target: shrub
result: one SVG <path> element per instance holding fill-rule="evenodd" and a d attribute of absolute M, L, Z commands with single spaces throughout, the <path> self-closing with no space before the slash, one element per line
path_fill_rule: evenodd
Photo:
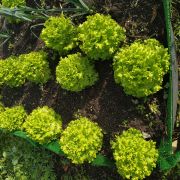
<path fill-rule="evenodd" d="M 79 53 L 76 54 L 68 55 L 68 57 L 62 58 L 58 65 L 56 69 L 56 77 L 57 81 L 61 86 L 63 88 L 71 91 L 75 91 L 77 92 L 82 90 L 88 86 L 90 86 L 94 84 L 98 79 L 98 75 L 95 71 L 93 66 L 86 57 L 84 57 Z"/>
<path fill-rule="evenodd" d="M 44 180 L 55 180 L 56 176 L 54 172 L 53 167 L 52 155 L 44 149 L 38 148 L 34 148 L 31 144 L 20 138 L 10 136 L 1 132 L 0 133 L 0 179 L 5 180 L 35 180 L 39 179 Z"/>
<path fill-rule="evenodd" d="M 4 60 L 0 60 L 0 85 L 6 84 L 7 85 L 11 87 L 18 87 L 25 83 L 26 78 L 25 77 L 25 72 L 22 71 L 22 67 L 21 63 L 18 58 L 19 57 L 12 56 Z"/>
<path fill-rule="evenodd" d="M 0 115 L 0 128 L 10 131 L 19 130 L 21 130 L 21 127 L 27 116 L 27 115 L 23 107 L 21 106 L 14 106 L 16 107 L 9 108 L 5 108 L 5 111 L 1 112 Z"/>
<path fill-rule="evenodd" d="M 61 53 L 65 53 L 75 47 L 76 31 L 76 30 L 72 23 L 70 19 L 66 18 L 62 15 L 59 17 L 51 17 L 45 22 L 44 26 L 45 26 L 42 31 L 40 36 L 43 41 L 44 41 L 46 46 L 53 49 L 58 51 Z"/>
<path fill-rule="evenodd" d="M 60 145 L 63 151 L 72 162 L 76 164 L 81 164 L 85 162 L 85 161 L 92 162 L 96 156 L 97 152 L 101 149 L 103 137 L 102 130 L 96 123 L 90 121 L 86 118 L 80 118 L 80 119 L 72 121 L 68 124 L 68 127 L 64 130 L 60 139 Z"/>
<path fill-rule="evenodd" d="M 80 47 L 83 52 L 87 54 L 87 56 L 95 60 L 101 59 L 104 60 L 111 58 L 114 54 L 118 48 L 121 43 L 125 40 L 125 30 L 115 21 L 109 16 L 100 14 L 94 14 L 96 15 L 89 16 L 87 17 L 87 21 L 86 21 L 78 27 L 78 39 L 81 42 Z"/>
<path fill-rule="evenodd" d="M 2 6 L 10 8 L 13 8 L 19 6 L 25 6 L 26 5 L 26 1 L 24 0 L 2 0 L 1 3 L 2 1 Z"/>
<path fill-rule="evenodd" d="M 60 134 L 62 130 L 62 121 L 61 116 L 55 113 L 54 110 L 46 106 L 42 107 L 40 107 L 32 111 L 32 112 L 27 118 L 27 119 L 23 125 L 23 127 L 27 133 L 28 136 L 35 141 L 39 142 L 41 144 L 46 144 L 57 138 Z"/>
<path fill-rule="evenodd" d="M 157 40 L 153 39 L 149 39 L 144 41 L 144 43 L 138 41 L 133 43 L 128 47 L 121 48 L 114 58 L 114 75 L 115 81 L 123 87 L 126 94 L 132 95 L 136 97 L 142 97 L 147 96 L 156 92 L 160 90 L 162 85 L 163 77 L 167 72 L 169 68 L 169 56 L 166 48 L 163 47 Z"/>
<path fill-rule="evenodd" d="M 116 162 L 116 165 L 119 173 L 123 178 L 136 180 L 140 179 L 144 179 L 145 177 L 150 175 L 154 167 L 156 167 L 156 163 L 158 156 L 158 150 L 156 150 L 155 146 L 155 142 L 151 141 L 148 141 L 144 140 L 142 135 L 140 131 L 132 128 L 130 128 L 121 135 L 116 137 L 115 141 L 111 141 L 113 151 L 113 155 Z"/>
<path fill-rule="evenodd" d="M 27 79 L 28 80 L 35 83 L 40 84 L 46 83 L 50 78 L 51 77 L 50 74 L 51 74 L 49 66 L 47 59 L 47 54 L 45 52 L 41 51 L 37 52 L 32 52 L 28 54 L 24 54 L 19 57 L 21 62 L 22 62 L 21 66 L 22 66 L 23 71 Z"/>

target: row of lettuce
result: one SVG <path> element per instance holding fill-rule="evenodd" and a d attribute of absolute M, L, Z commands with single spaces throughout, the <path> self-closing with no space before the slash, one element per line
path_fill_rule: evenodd
<path fill-rule="evenodd" d="M 79 65 L 78 60 L 82 56 L 93 65 L 97 61 L 113 60 L 114 78 L 117 84 L 122 86 L 127 94 L 137 97 L 144 97 L 159 91 L 162 87 L 163 76 L 169 71 L 169 58 L 168 50 L 155 39 L 149 39 L 142 41 L 136 41 L 129 45 L 126 44 L 126 40 L 125 29 L 122 27 L 113 19 L 108 15 L 104 15 L 96 13 L 98 14 L 88 16 L 86 21 L 76 27 L 71 20 L 62 15 L 59 17 L 50 17 L 44 24 L 40 37 L 45 43 L 46 46 L 57 51 L 61 54 L 68 54 L 69 51 L 73 49 L 80 49 L 82 55 L 72 54 L 65 58 L 69 68 L 69 71 L 62 66 L 66 63 L 60 61 L 59 68 L 57 68 L 58 81 L 65 89 L 73 91 L 79 91 L 86 87 L 85 86 L 94 84 L 97 80 L 97 75 L 87 63 L 83 63 L 83 68 Z M 78 82 L 86 82 L 82 79 L 85 77 L 89 78 L 89 83 L 85 84 L 74 89 Z M 63 84 L 63 82 L 68 82 L 67 84 Z M 68 80 L 70 76 L 72 79 Z M 77 62 L 77 64 L 73 62 Z"/>
<path fill-rule="evenodd" d="M 139 42 L 135 42 L 129 47 L 124 48 L 121 52 L 116 54 L 113 65 L 114 69 L 114 78 L 116 83 L 121 85 L 124 89 L 125 93 L 137 97 L 142 97 L 147 96 L 154 93 L 158 91 L 162 88 L 163 77 L 169 69 L 169 56 L 164 48 L 160 45 L 158 41 L 151 39 L 147 39 L 143 44 Z M 23 54 L 18 57 L 12 56 L 4 60 L 0 60 L 0 85 L 7 85 L 11 87 L 18 87 L 23 85 L 27 81 L 29 81 L 38 84 L 43 84 L 53 77 L 52 76 L 51 70 L 49 67 L 49 63 L 47 59 L 47 54 L 42 51 L 37 52 L 32 52 L 28 54 Z M 94 67 L 94 64 L 85 56 L 79 53 L 76 53 L 60 59 L 60 61 L 56 69 L 56 79 L 62 88 L 74 92 L 78 92 L 86 88 L 86 87 L 94 85 L 98 80 L 99 76 Z M 150 53 L 150 56 L 145 56 L 144 52 Z"/>
<path fill-rule="evenodd" d="M 75 92 L 79 92 L 87 87 L 95 84 L 98 80 L 99 75 L 94 66 L 96 61 L 113 60 L 112 65 L 113 65 L 115 82 L 124 88 L 125 93 L 137 97 L 144 97 L 155 93 L 161 89 L 164 75 L 169 71 L 169 55 L 167 49 L 162 46 L 156 39 L 149 39 L 142 41 L 136 41 L 129 45 L 125 45 L 125 30 L 117 22 L 107 15 L 96 14 L 94 15 L 88 16 L 86 21 L 77 27 L 73 25 L 70 19 L 65 17 L 62 15 L 58 17 L 50 17 L 45 23 L 42 31 L 40 37 L 45 43 L 47 47 L 59 52 L 60 56 L 60 60 L 58 65 L 56 68 L 56 79 L 63 89 Z M 29 80 L 29 81 L 42 84 L 47 82 L 51 77 L 51 72 L 46 52 L 41 51 L 39 52 L 32 52 L 28 54 L 24 54 L 17 57 L 13 56 L 8 58 L 5 60 L 0 60 L 0 85 L 6 84 L 12 87 L 17 87 L 22 85 L 25 81 Z M 73 54 L 67 54 L 70 50 L 74 52 Z"/>
<path fill-rule="evenodd" d="M 35 109 L 28 115 L 22 106 L 17 106 L 9 108 L 5 108 L 1 105 L 0 120 L 0 126 L 1 130 L 11 132 L 18 130 L 25 131 L 28 137 L 37 142 L 41 144 L 47 144 L 56 139 L 59 143 L 61 148 L 67 157 L 75 164 L 81 164 L 86 162 L 91 163 L 95 159 L 98 152 L 101 151 L 103 143 L 103 136 L 105 132 L 101 129 L 97 123 L 93 122 L 85 117 L 80 117 L 79 119 L 73 120 L 69 123 L 65 129 L 62 128 L 62 120 L 61 116 L 52 109 L 46 106 Z M 158 151 L 155 144 L 152 140 L 146 141 L 143 137 L 142 133 L 136 129 L 131 128 L 119 135 L 117 134 L 111 141 L 111 146 L 118 171 L 121 176 L 128 179 L 142 179 L 150 175 L 154 167 L 156 167 L 156 163 L 158 156 Z"/>

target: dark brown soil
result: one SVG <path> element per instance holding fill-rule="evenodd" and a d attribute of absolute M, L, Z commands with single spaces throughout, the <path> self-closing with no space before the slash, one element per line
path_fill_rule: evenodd
<path fill-rule="evenodd" d="M 164 35 L 165 30 L 164 29 L 164 18 L 163 14 L 162 1 L 160 0 L 151 0 L 147 1 L 133 0 L 108 0 L 106 1 L 102 0 L 98 4 L 96 0 L 87 0 L 95 3 L 91 3 L 96 7 L 98 12 L 108 13 L 109 14 L 126 29 L 128 40 L 128 41 L 132 42 L 136 39 L 145 39 L 151 37 L 152 37 L 159 39 L 162 43 L 165 40 Z"/>
<path fill-rule="evenodd" d="M 106 132 L 104 145 L 102 153 L 111 156 L 109 141 L 113 137 L 115 133 L 121 133 L 125 128 L 134 127 L 143 131 L 150 135 L 150 138 L 159 142 L 165 131 L 164 125 L 164 120 L 166 116 L 166 103 L 164 97 L 164 90 L 161 91 L 145 100 L 146 99 L 136 99 L 131 96 L 127 96 L 124 92 L 122 88 L 115 84 L 113 76 L 112 61 L 106 62 L 96 62 L 96 68 L 99 73 L 100 77 L 99 81 L 92 87 L 90 87 L 78 93 L 73 93 L 62 89 L 55 81 L 55 77 L 42 87 L 27 82 L 22 88 L 1 87 L 2 102 L 7 106 L 22 104 L 29 113 L 37 107 L 47 105 L 52 108 L 62 116 L 64 129 L 70 121 L 80 116 L 85 116 L 98 123 L 103 129 Z M 95 11 L 107 14 L 111 14 L 114 19 L 126 28 L 127 40 L 127 44 L 137 39 L 145 39 L 151 37 L 158 39 L 164 44 L 166 43 L 165 39 L 165 29 L 162 3 L 161 0 L 150 0 L 146 1 L 134 0 L 109 0 L 105 1 L 89 0 L 85 0 L 91 4 Z M 29 29 L 32 24 L 27 23 L 23 23 L 18 25 L 10 25 L 8 26 L 14 34 L 10 42 L 14 45 L 7 49 L 8 43 L 4 45 L 4 50 L 0 55 L 0 57 L 4 58 L 12 54 L 16 55 L 29 52 L 33 50 L 37 50 L 44 46 L 41 40 L 37 39 Z M 148 104 L 154 101 L 157 100 L 161 114 L 154 114 L 150 112 Z M 96 177 L 92 177 L 89 179 L 119 179 L 119 176 L 115 177 L 104 177 L 91 168 L 90 170 L 95 173 Z M 54 73 L 55 66 L 58 62 L 58 54 L 55 61 L 51 59 L 49 60 L 52 67 L 52 72 Z M 38 36 L 41 31 L 42 25 L 37 28 L 34 28 L 33 32 Z M 78 17 L 75 21 L 84 19 L 84 17 Z M 46 51 L 52 54 L 52 51 L 48 50 Z M 35 24 L 41 22 L 33 22 Z"/>
<path fill-rule="evenodd" d="M 45 85 L 41 87 L 35 84 L 27 83 L 21 88 L 15 88 L 3 87 L 1 92 L 2 96 L 2 100 L 5 106 L 12 106 L 18 104 L 23 104 L 26 109 L 29 113 L 35 108 L 39 106 L 47 105 L 53 108 L 62 116 L 65 128 L 70 121 L 78 116 L 83 116 L 87 117 L 96 122 L 104 129 L 104 131 L 110 135 L 113 133 L 119 132 L 127 128 L 131 127 L 135 127 L 150 134 L 156 137 L 161 134 L 160 130 L 162 130 L 162 123 L 158 121 L 160 117 L 154 117 L 159 123 L 155 124 L 158 126 L 153 129 L 150 126 L 147 118 L 140 114 L 137 109 L 137 104 L 133 103 L 135 101 L 145 107 L 145 112 L 148 113 L 146 109 L 147 104 L 140 101 L 142 100 L 136 100 L 130 96 L 127 96 L 124 92 L 122 88 L 115 84 L 113 77 L 113 73 L 111 65 L 111 62 L 104 62 L 102 63 L 97 63 L 96 66 L 98 71 L 100 75 L 100 79 L 95 86 L 86 89 L 79 93 L 74 93 L 64 90 L 53 80 L 50 81 Z M 161 118 L 164 118 L 164 114 Z"/>

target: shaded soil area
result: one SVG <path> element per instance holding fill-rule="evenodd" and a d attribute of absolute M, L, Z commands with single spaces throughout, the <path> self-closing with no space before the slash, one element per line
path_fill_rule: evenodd
<path fill-rule="evenodd" d="M 165 114 L 153 115 L 148 108 L 148 103 L 154 99 L 157 99 L 165 101 L 161 95 L 162 91 L 152 97 L 146 102 L 142 99 L 138 100 L 132 97 L 125 94 L 122 88 L 115 84 L 113 76 L 113 71 L 111 66 L 111 62 L 104 62 L 102 63 L 97 63 L 96 66 L 98 73 L 99 71 L 100 78 L 98 82 L 92 87 L 90 87 L 78 93 L 71 92 L 64 90 L 58 85 L 54 79 L 50 80 L 48 83 L 43 86 L 39 86 L 31 83 L 26 83 L 23 87 L 19 88 L 15 88 L 3 87 L 1 91 L 2 99 L 5 106 L 11 106 L 19 104 L 22 104 L 29 113 L 34 109 L 40 106 L 46 105 L 53 108 L 57 112 L 62 115 L 64 128 L 73 119 L 83 116 L 87 117 L 96 122 L 102 127 L 105 132 L 111 135 L 114 133 L 119 132 L 130 127 L 134 127 L 146 132 L 152 136 L 156 137 L 162 134 L 163 127 L 163 123 L 161 120 L 165 119 Z M 154 120 L 153 122 L 157 126 L 152 125 L 152 128 L 150 124 L 152 122 L 152 118 L 145 117 L 148 113 L 153 116 Z M 163 113 L 165 106 L 162 101 L 158 103 Z M 141 113 L 138 107 L 139 105 L 143 112 Z"/>
<path fill-rule="evenodd" d="M 126 41 L 131 42 L 137 39 L 145 39 L 151 37 L 159 39 L 162 43 L 164 43 L 166 38 L 164 38 L 165 28 L 164 30 L 165 25 L 162 5 L 162 1 L 158 0 L 159 1 L 153 0 L 146 1 L 134 0 L 106 0 L 108 1 L 100 0 L 98 4 L 96 0 L 87 0 L 85 1 L 90 1 L 97 10 L 98 12 L 107 13 L 109 14 L 126 29 L 126 34 L 128 38 Z"/>
<path fill-rule="evenodd" d="M 159 142 L 161 138 L 165 133 L 164 120 L 166 117 L 166 97 L 165 90 L 162 90 L 146 99 L 137 99 L 126 95 L 121 87 L 115 84 L 113 76 L 112 61 L 106 62 L 97 62 L 95 66 L 99 74 L 100 78 L 97 84 L 78 93 L 74 93 L 64 90 L 56 83 L 55 76 L 46 84 L 42 86 L 35 85 L 28 82 L 21 88 L 16 88 L 2 87 L 1 90 L 2 101 L 5 106 L 11 106 L 19 104 L 22 104 L 29 113 L 37 107 L 46 105 L 52 108 L 62 116 L 64 129 L 70 121 L 81 116 L 85 116 L 98 123 L 106 133 L 102 153 L 112 158 L 112 155 L 110 149 L 109 140 L 113 138 L 116 133 L 120 133 L 124 130 L 130 127 L 134 127 L 146 133 L 147 139 L 150 138 Z M 147 1 L 133 0 L 99 0 L 86 0 L 87 4 L 91 5 L 95 12 L 100 12 L 105 14 L 109 14 L 126 29 L 127 41 L 127 45 L 137 39 L 145 39 L 150 37 L 155 38 L 164 44 L 166 44 L 164 19 L 162 3 L 161 0 L 151 0 Z M 41 33 L 42 26 L 39 26 L 33 29 L 33 34 L 29 27 L 36 24 L 41 23 L 41 22 L 26 23 L 22 23 L 18 25 L 8 25 L 7 27 L 11 29 L 14 34 L 8 43 L 4 44 L 0 57 L 3 58 L 7 57 L 12 54 L 17 55 L 23 53 L 27 53 L 33 50 L 41 49 L 44 45 L 42 41 L 36 37 Z M 94 172 L 94 176 L 89 179 L 107 179 L 107 173 L 108 171 L 85 166 L 87 170 Z M 51 50 L 47 49 L 46 50 L 49 54 L 49 60 L 53 75 L 55 73 L 55 67 L 57 64 L 59 59 L 59 55 Z M 158 113 L 153 113 L 148 106 L 154 102 L 158 105 Z M 113 175 L 113 172 L 109 172 L 108 179 L 120 179 L 119 175 Z M 74 19 L 76 23 L 85 19 L 85 16 L 81 16 Z M 58 8 L 59 4 L 56 0 L 56 5 Z M 167 83 L 166 78 L 165 77 L 164 85 Z M 72 173 L 76 172 L 72 169 Z M 103 176 L 102 172 L 106 174 Z M 60 173 L 57 174 L 61 177 Z"/>

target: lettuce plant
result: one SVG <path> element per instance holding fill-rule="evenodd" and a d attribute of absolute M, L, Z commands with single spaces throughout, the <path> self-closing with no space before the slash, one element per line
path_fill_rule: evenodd
<path fill-rule="evenodd" d="M 28 54 L 24 54 L 19 56 L 20 61 L 22 62 L 21 66 L 23 74 L 25 74 L 26 79 L 32 82 L 39 84 L 43 84 L 47 82 L 50 78 L 51 77 L 50 73 L 51 74 L 48 61 L 47 60 L 47 55 L 45 52 L 41 51 L 37 52 L 32 52 Z"/>
<path fill-rule="evenodd" d="M 0 85 L 1 85 L 5 84 L 11 87 L 18 87 L 24 84 L 26 79 L 25 77 L 25 73 L 22 69 L 22 62 L 19 61 L 18 57 L 12 56 L 10 56 L 10 57 L 4 60 L 0 60 Z"/>
<path fill-rule="evenodd" d="M 23 125 L 23 127 L 27 133 L 28 136 L 35 141 L 39 142 L 41 144 L 46 144 L 57 138 L 58 138 L 61 133 L 62 129 L 62 121 L 61 116 L 54 112 L 54 110 L 46 106 L 42 107 L 40 107 L 32 111 L 32 112 L 27 118 L 27 119 Z"/>
<path fill-rule="evenodd" d="M 75 53 L 77 54 L 68 55 L 68 57 L 62 58 L 61 59 L 56 69 L 56 77 L 57 81 L 61 86 L 61 87 L 70 91 L 74 91 L 77 92 L 82 90 L 88 86 L 90 86 L 94 84 L 98 79 L 98 75 L 94 69 L 93 65 L 90 62 L 87 57 L 83 57 L 80 53 Z"/>
<path fill-rule="evenodd" d="M 45 22 L 44 26 L 45 26 L 42 31 L 40 36 L 43 41 L 44 41 L 46 46 L 53 49 L 58 51 L 61 53 L 65 53 L 75 47 L 76 35 L 77 34 L 76 29 L 73 25 L 70 19 L 67 18 L 62 15 L 59 17 L 51 17 Z"/>
<path fill-rule="evenodd" d="M 22 125 L 25 120 L 27 116 L 27 114 L 23 107 L 21 106 L 14 106 L 16 107 L 8 108 L 4 108 L 6 109 L 2 112 L 0 112 L 0 128 L 10 131 L 19 130 L 21 130 Z"/>
<path fill-rule="evenodd" d="M 2 1 L 2 6 L 10 8 L 13 8 L 19 6 L 25 6 L 26 4 L 26 0 L 2 0 L 1 3 Z"/>
<path fill-rule="evenodd" d="M 145 177 L 150 175 L 154 167 L 156 167 L 156 163 L 158 156 L 158 151 L 155 146 L 155 142 L 151 141 L 147 141 L 143 139 L 143 135 L 140 131 L 133 128 L 131 128 L 126 131 L 124 131 L 122 135 L 118 136 L 116 136 L 115 140 L 111 142 L 112 147 L 113 151 L 113 155 L 116 162 L 116 166 L 120 175 L 124 178 L 133 180 L 144 179 Z"/>
<path fill-rule="evenodd" d="M 26 80 L 39 84 L 41 84 L 45 83 L 50 79 L 51 75 L 50 69 L 49 66 L 47 59 L 47 55 L 44 51 L 41 51 L 37 52 L 32 52 L 28 54 L 24 54 L 19 56 L 20 57 L 11 56 L 8 58 L 4 60 L 0 60 L 0 85 L 1 85 L 5 84 L 11 87 L 18 87 L 22 85 L 26 82 Z"/>
<path fill-rule="evenodd" d="M 67 156 L 70 160 L 71 159 L 74 164 L 81 164 L 85 162 L 92 162 L 96 156 L 97 152 L 101 149 L 102 145 L 103 135 L 102 130 L 96 123 L 92 122 L 86 118 L 82 117 L 81 118 L 70 122 L 67 127 L 62 133 L 60 140 L 60 145 L 63 151 Z"/>
<path fill-rule="evenodd" d="M 80 42 L 80 47 L 83 52 L 87 54 L 88 57 L 93 59 L 96 60 L 100 59 L 104 60 L 112 58 L 114 54 L 118 48 L 126 38 L 125 34 L 125 30 L 114 20 L 109 16 L 100 14 L 97 13 L 97 14 L 90 16 L 87 17 L 87 21 L 86 21 L 82 24 L 79 25 L 78 30 L 78 39 Z"/>
<path fill-rule="evenodd" d="M 57 179 L 54 171 L 52 158 L 52 154 L 51 154 L 43 148 L 36 148 L 29 143 L 27 142 L 23 139 L 16 137 L 11 136 L 7 134 L 0 132 L 0 179 L 3 180 L 35 180 L 39 179 L 44 180 L 53 180 Z"/>
<path fill-rule="evenodd" d="M 163 78 L 164 75 L 168 72 L 170 63 L 169 62 L 170 57 L 166 48 L 163 47 L 157 40 L 153 39 L 148 39 L 143 42 L 138 41 L 133 43 L 129 46 L 120 49 L 120 51 L 115 55 L 113 67 L 114 67 L 114 74 L 115 82 L 119 84 L 123 87 L 126 94 L 131 95 L 137 97 L 143 97 L 155 93 L 161 89 Z"/>

